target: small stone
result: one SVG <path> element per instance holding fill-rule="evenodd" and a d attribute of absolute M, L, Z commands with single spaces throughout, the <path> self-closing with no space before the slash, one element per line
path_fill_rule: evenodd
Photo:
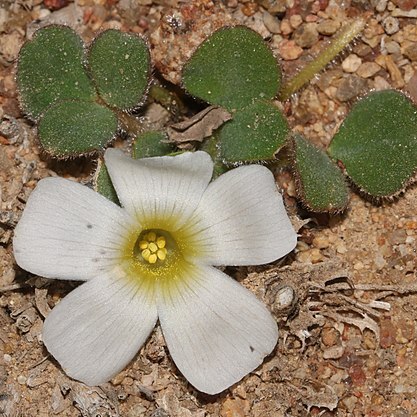
<path fill-rule="evenodd" d="M 410 59 L 412 61 L 417 61 L 417 43 L 413 43 L 411 44 L 405 48 L 404 53 L 404 55 Z"/>
<path fill-rule="evenodd" d="M 335 20 L 328 19 L 323 21 L 318 24 L 317 29 L 318 33 L 322 34 L 323 35 L 328 36 L 332 35 L 337 32 L 337 31 L 340 27 L 340 22 Z"/>
<path fill-rule="evenodd" d="M 385 49 L 387 53 L 392 54 L 399 54 L 401 53 L 401 49 L 399 44 L 395 41 L 385 42 Z"/>
<path fill-rule="evenodd" d="M 25 376 L 21 375 L 20 374 L 17 378 L 17 382 L 21 385 L 24 385 L 26 383 L 27 379 Z"/>
<path fill-rule="evenodd" d="M 408 11 L 404 11 L 399 8 L 393 10 L 392 15 L 394 17 L 416 18 L 417 18 L 417 9 L 415 9 Z"/>
<path fill-rule="evenodd" d="M 388 0 L 379 0 L 375 7 L 376 10 L 381 13 L 382 12 L 384 12 L 387 6 Z"/>
<path fill-rule="evenodd" d="M 362 386 L 365 384 L 366 380 L 366 375 L 364 370 L 362 366 L 358 364 L 355 364 L 349 368 L 348 373 L 351 378 L 352 382 L 353 385 L 358 386 Z"/>
<path fill-rule="evenodd" d="M 346 77 L 341 83 L 338 88 L 336 93 L 336 97 L 339 101 L 343 102 L 348 101 L 358 96 L 363 90 L 366 86 L 366 81 L 363 79 L 353 74 Z"/>
<path fill-rule="evenodd" d="M 333 346 L 329 348 L 323 350 L 323 358 L 326 359 L 337 359 L 341 358 L 344 352 L 344 347 L 342 346 Z"/>
<path fill-rule="evenodd" d="M 319 249 L 315 248 L 314 247 L 311 251 L 311 262 L 314 264 L 318 263 L 323 261 L 324 258 L 322 254 Z"/>
<path fill-rule="evenodd" d="M 257 3 L 253 2 L 248 2 L 244 4 L 241 10 L 245 16 L 250 17 L 254 15 L 258 10 L 259 6 Z"/>
<path fill-rule="evenodd" d="M 355 45 L 353 49 L 353 52 L 359 56 L 362 57 L 364 57 L 372 53 L 372 49 L 370 46 L 363 43 L 358 43 L 360 44 Z"/>
<path fill-rule="evenodd" d="M 364 264 L 360 261 L 359 261 L 355 263 L 354 266 L 354 270 L 362 270 L 364 268 Z"/>
<path fill-rule="evenodd" d="M 69 4 L 69 0 L 44 0 L 44 6 L 50 10 L 58 10 L 62 8 L 67 6 Z"/>
<path fill-rule="evenodd" d="M 297 45 L 303 48 L 309 48 L 316 44 L 318 40 L 319 34 L 318 36 L 317 25 L 316 23 L 306 23 L 298 28 L 294 33 L 293 38 Z"/>
<path fill-rule="evenodd" d="M 350 73 L 354 73 L 359 68 L 362 63 L 362 59 L 355 54 L 350 54 L 342 63 L 342 67 L 345 72 Z"/>
<path fill-rule="evenodd" d="M 344 254 L 347 253 L 347 248 L 345 244 L 343 243 L 338 243 L 336 247 L 336 252 L 340 254 Z"/>
<path fill-rule="evenodd" d="M 331 347 L 339 344 L 340 342 L 340 334 L 338 330 L 333 327 L 324 327 L 321 333 L 321 338 L 323 345 L 327 347 Z"/>
<path fill-rule="evenodd" d="M 302 55 L 303 51 L 303 49 L 299 46 L 292 40 L 283 40 L 279 45 L 279 53 L 281 57 L 285 60 L 293 60 L 297 59 Z"/>
<path fill-rule="evenodd" d="M 385 349 L 395 344 L 396 334 L 396 328 L 393 324 L 391 320 L 389 318 L 381 320 L 380 325 L 380 346 Z"/>
<path fill-rule="evenodd" d="M 325 249 L 329 247 L 329 239 L 325 236 L 318 236 L 313 239 L 313 245 L 318 248 L 321 249 Z"/>
<path fill-rule="evenodd" d="M 384 28 L 385 32 L 389 35 L 395 34 L 399 29 L 399 24 L 398 19 L 395 18 L 391 16 L 387 16 L 382 23 Z"/>
<path fill-rule="evenodd" d="M 391 78 L 393 86 L 396 88 L 400 88 L 404 87 L 405 83 L 400 70 L 393 60 L 393 59 L 391 55 L 387 55 L 386 57 L 385 55 L 385 64 Z"/>
<path fill-rule="evenodd" d="M 365 62 L 360 65 L 356 72 L 360 77 L 367 78 L 374 76 L 381 68 L 379 65 L 373 62 Z"/>
<path fill-rule="evenodd" d="M 393 3 L 402 10 L 406 11 L 410 11 L 417 6 L 417 0 L 392 0 Z"/>
<path fill-rule="evenodd" d="M 274 16 L 269 13 L 270 12 L 265 11 L 263 14 L 263 22 L 265 26 L 270 32 L 274 34 L 278 34 L 281 33 L 281 29 L 279 20 Z"/>
<path fill-rule="evenodd" d="M 220 413 L 220 417 L 243 417 L 247 416 L 250 410 L 250 401 L 237 398 L 233 399 L 227 398 L 222 405 Z"/>
<path fill-rule="evenodd" d="M 290 24 L 288 19 L 284 19 L 281 21 L 280 28 L 281 32 L 283 35 L 287 35 L 291 34 L 293 30 Z"/>
<path fill-rule="evenodd" d="M 293 28 L 296 29 L 301 25 L 303 21 L 301 16 L 296 14 L 297 15 L 292 15 L 289 20 L 290 23 Z"/>

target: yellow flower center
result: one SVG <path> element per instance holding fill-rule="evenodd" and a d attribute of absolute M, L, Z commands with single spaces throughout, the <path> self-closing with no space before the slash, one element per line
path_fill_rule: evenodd
<path fill-rule="evenodd" d="M 141 235 L 142 240 L 139 241 L 139 248 L 143 259 L 150 264 L 156 264 L 158 261 L 161 262 L 165 261 L 168 251 L 166 245 L 167 241 L 165 235 L 158 235 L 155 231 L 151 231 Z"/>

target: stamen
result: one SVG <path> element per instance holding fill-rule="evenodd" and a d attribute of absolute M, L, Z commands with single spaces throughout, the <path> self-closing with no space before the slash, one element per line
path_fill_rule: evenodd
<path fill-rule="evenodd" d="M 148 249 L 146 249 L 142 251 L 141 254 L 143 258 L 147 261 L 148 261 L 151 254 L 150 250 Z"/>
<path fill-rule="evenodd" d="M 150 242 L 154 242 L 156 239 L 156 233 L 154 232 L 149 232 L 145 238 Z"/>
<path fill-rule="evenodd" d="M 148 242 L 144 240 L 143 240 L 139 242 L 139 247 L 142 251 L 143 250 L 148 248 Z"/>
<path fill-rule="evenodd" d="M 148 262 L 151 264 L 157 263 L 156 262 L 158 258 L 156 254 L 154 253 L 150 255 L 148 259 Z"/>
<path fill-rule="evenodd" d="M 162 261 L 166 259 L 167 250 L 164 248 L 157 250 L 157 255 L 158 259 L 160 259 Z"/>
<path fill-rule="evenodd" d="M 151 252 L 153 253 L 157 251 L 158 249 L 157 245 L 153 242 L 151 242 L 148 247 Z"/>
<path fill-rule="evenodd" d="M 166 247 L 167 241 L 165 236 L 150 230 L 149 232 L 143 234 L 139 243 L 139 249 L 141 250 L 141 254 L 142 258 L 150 264 L 154 264 L 158 262 L 164 262 L 167 256 L 168 251 Z"/>
<path fill-rule="evenodd" d="M 156 243 L 159 249 L 164 248 L 166 244 L 166 240 L 164 236 L 159 236 L 156 242 Z"/>

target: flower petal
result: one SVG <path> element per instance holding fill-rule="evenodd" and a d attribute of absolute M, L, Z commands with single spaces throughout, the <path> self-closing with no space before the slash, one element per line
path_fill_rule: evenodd
<path fill-rule="evenodd" d="M 136 215 L 142 224 L 149 228 L 156 227 L 165 228 L 173 232 L 188 219 L 199 203 L 200 199 L 212 176 L 213 162 L 206 152 L 185 153 L 174 157 L 166 156 L 134 160 L 126 156 L 118 150 L 108 149 L 105 154 L 105 161 L 113 183 L 122 205 L 132 214 Z"/>
<path fill-rule="evenodd" d="M 66 373 L 73 378 L 92 386 L 106 382 L 124 368 L 132 359 L 149 336 L 157 321 L 157 313 L 152 294 L 146 286 L 126 276 L 121 268 L 115 268 L 112 272 L 90 280 L 73 291 L 56 306 L 45 320 L 43 332 L 43 340 L 48 350 L 58 361 Z"/>
<path fill-rule="evenodd" d="M 252 265 L 268 263 L 280 258 L 290 252 L 296 245 L 297 237 L 286 212 L 281 195 L 278 191 L 272 174 L 267 168 L 256 165 L 242 167 L 232 170 L 221 176 L 209 185 L 193 217 L 186 226 L 189 238 L 201 254 L 199 261 L 214 265 Z"/>
<path fill-rule="evenodd" d="M 120 256 L 120 247 L 124 237 L 127 233 L 132 221 L 129 215 L 122 209 L 92 190 L 78 183 L 60 178 L 48 178 L 40 181 L 30 196 L 22 216 L 15 230 L 13 244 L 15 257 L 19 266 L 31 272 L 45 277 L 76 280 L 86 280 L 97 275 L 100 271 L 110 268 Z"/>
<path fill-rule="evenodd" d="M 200 391 L 210 394 L 219 393 L 238 381 L 261 364 L 265 356 L 271 352 L 276 344 L 278 335 L 276 323 L 264 305 L 250 292 L 231 278 L 214 268 L 205 266 L 193 267 L 186 272 L 190 275 L 182 279 L 172 280 L 160 288 L 158 302 L 158 314 L 164 336 L 173 360 L 186 379 Z"/>

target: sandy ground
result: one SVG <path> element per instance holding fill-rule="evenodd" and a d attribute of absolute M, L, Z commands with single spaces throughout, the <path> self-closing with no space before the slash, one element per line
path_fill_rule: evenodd
<path fill-rule="evenodd" d="M 0 1 L 0 216 L 0 416 L 11 417 L 59 416 L 188 417 L 219 416 L 223 417 L 338 416 L 417 416 L 416 312 L 417 294 L 416 266 L 417 188 L 411 187 L 395 201 L 378 206 L 353 193 L 347 212 L 336 217 L 305 212 L 294 198 L 294 184 L 287 172 L 276 172 L 277 181 L 285 193 L 287 206 L 300 233 L 298 248 L 282 262 L 255 268 L 228 268 L 227 272 L 262 298 L 277 318 L 281 332 L 278 346 L 259 368 L 230 389 L 217 396 L 202 395 L 192 388 L 173 365 L 158 327 L 132 363 L 109 383 L 93 389 L 68 378 L 43 346 L 41 334 L 43 320 L 53 306 L 77 285 L 35 277 L 15 266 L 12 250 L 13 230 L 29 195 L 40 178 L 56 174 L 86 182 L 92 178 L 91 165 L 81 160 L 58 162 L 46 158 L 38 148 L 34 126 L 24 119 L 19 109 L 14 79 L 14 63 L 21 45 L 39 25 L 63 21 L 76 27 L 87 41 L 100 29 L 113 27 L 144 34 L 150 41 L 157 77 L 178 84 L 181 66 L 196 45 L 214 29 L 230 22 L 243 23 L 255 29 L 266 39 L 283 66 L 287 79 L 321 49 L 347 19 L 367 18 L 367 28 L 329 68 L 283 106 L 293 129 L 303 133 L 319 146 L 326 146 L 354 100 L 370 89 L 400 88 L 412 92 L 416 90 L 417 48 L 417 0 L 334 1 L 320 0 L 239 2 L 230 0 L 223 3 L 204 1 L 190 3 L 173 0 L 83 0 L 73 3 L 63 0 L 23 0 L 18 2 Z M 141 114 L 162 125 L 182 117 L 172 109 L 155 102 Z M 291 302 L 282 304 L 282 294 L 290 295 Z"/>

